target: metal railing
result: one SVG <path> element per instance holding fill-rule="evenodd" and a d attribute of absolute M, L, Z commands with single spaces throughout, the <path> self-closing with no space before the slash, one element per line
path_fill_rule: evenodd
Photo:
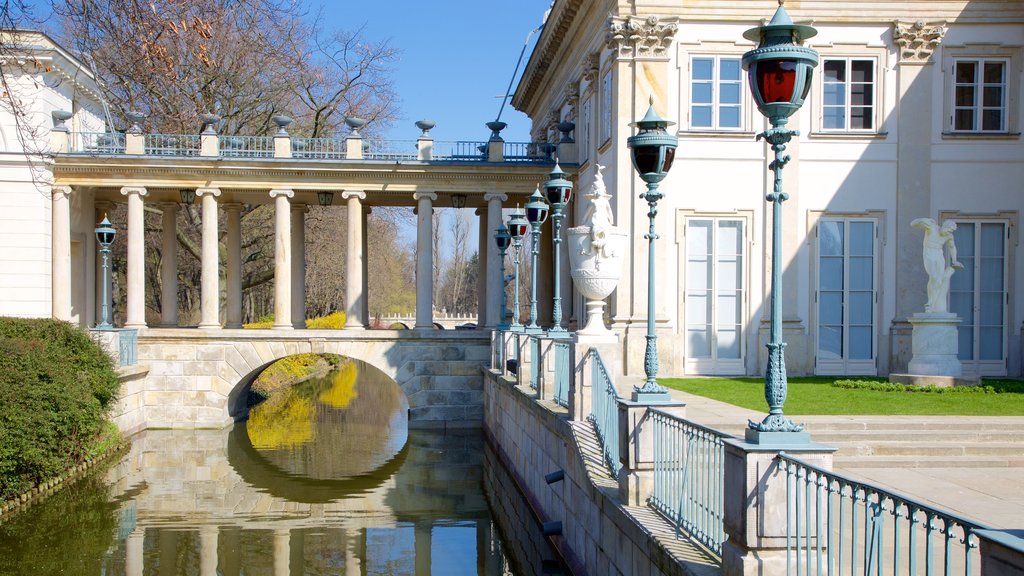
<path fill-rule="evenodd" d="M 786 475 L 787 573 L 796 575 L 849 574 L 881 575 L 886 572 L 933 575 L 977 574 L 980 567 L 979 539 L 974 532 L 986 527 L 886 489 L 851 479 L 782 453 L 776 458 Z"/>
<path fill-rule="evenodd" d="M 118 330 L 119 352 L 119 364 L 122 366 L 129 366 L 137 363 L 138 333 L 138 329 L 125 329 L 123 328 Z"/>
<path fill-rule="evenodd" d="M 145 154 L 159 156 L 199 156 L 201 149 L 201 137 L 197 134 L 144 134 L 143 138 Z"/>
<path fill-rule="evenodd" d="M 530 365 L 529 384 L 534 390 L 538 390 L 538 384 L 540 373 L 542 366 L 540 339 L 535 336 L 529 336 L 530 354 Z"/>
<path fill-rule="evenodd" d="M 439 161 L 469 161 L 478 162 L 486 159 L 487 153 L 487 143 L 482 141 L 481 142 L 467 141 L 434 141 L 432 151 L 432 159 Z"/>
<path fill-rule="evenodd" d="M 418 160 L 418 155 L 417 140 L 395 140 L 363 139 L 364 150 L 363 157 L 370 160 Z"/>
<path fill-rule="evenodd" d="M 275 149 L 274 141 L 274 137 L 270 136 L 224 136 L 219 139 L 220 155 L 224 157 L 255 158 L 273 158 Z"/>
<path fill-rule="evenodd" d="M 594 425 L 603 450 L 604 459 L 614 477 L 617 477 L 622 467 L 619 454 L 619 432 L 618 403 L 619 397 L 601 357 L 596 350 L 591 349 L 589 354 L 592 370 L 592 398 L 590 418 Z"/>
<path fill-rule="evenodd" d="M 651 409 L 651 416 L 653 443 L 653 487 L 650 505 L 673 523 L 678 531 L 683 530 L 713 552 L 720 555 L 726 537 L 723 522 L 725 478 L 724 473 L 724 440 L 732 436 L 708 427 L 697 424 L 660 410 Z"/>
<path fill-rule="evenodd" d="M 572 372 L 572 364 L 570 360 L 570 346 L 569 342 L 561 341 L 555 341 L 551 344 L 554 350 L 554 363 L 553 367 L 554 375 L 554 393 L 553 397 L 556 403 L 568 408 L 569 382 Z"/>
<path fill-rule="evenodd" d="M 74 133 L 72 141 L 73 143 L 71 153 L 100 154 L 125 154 L 125 134 L 113 132 L 103 133 L 95 133 L 83 132 L 81 133 Z"/>
<path fill-rule="evenodd" d="M 318 159 L 344 159 L 346 155 L 346 139 L 342 138 L 315 138 L 291 137 L 291 144 L 292 154 L 294 158 Z"/>
<path fill-rule="evenodd" d="M 544 143 L 524 142 L 505 142 L 503 152 L 505 161 L 512 162 L 552 162 L 555 146 Z"/>

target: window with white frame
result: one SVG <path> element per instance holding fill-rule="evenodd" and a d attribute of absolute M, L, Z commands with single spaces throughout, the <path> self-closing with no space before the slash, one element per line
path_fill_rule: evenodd
<path fill-rule="evenodd" d="M 685 298 L 686 360 L 688 373 L 714 374 L 743 373 L 743 313 L 745 297 L 744 266 L 744 223 L 743 219 L 694 217 L 686 219 L 686 287 Z"/>
<path fill-rule="evenodd" d="M 824 218 L 817 225 L 817 326 L 816 369 L 817 373 L 870 374 L 875 372 L 876 332 L 876 220 L 860 218 Z"/>
<path fill-rule="evenodd" d="M 1007 295 L 1007 222 L 964 221 L 956 220 L 957 228 L 953 233 L 957 259 L 964 267 L 951 275 L 949 310 L 958 315 L 961 321 L 958 327 L 958 356 L 966 373 L 986 375 L 1005 375 Z"/>
<path fill-rule="evenodd" d="M 581 126 L 578 127 L 580 138 L 579 158 L 581 162 L 586 161 L 589 157 L 591 143 L 592 103 L 592 98 L 586 98 L 582 106 L 580 114 L 580 122 Z"/>
<path fill-rule="evenodd" d="M 739 130 L 742 126 L 742 82 L 741 61 L 740 57 L 712 56 L 695 56 L 691 59 L 690 92 L 690 128 L 695 129 L 722 130 Z"/>
<path fill-rule="evenodd" d="M 950 122 L 953 132 L 1007 132 L 1007 111 L 1008 105 L 1007 82 L 1008 60 L 997 58 L 965 58 L 954 60 L 952 64 L 953 96 Z"/>
<path fill-rule="evenodd" d="M 822 86 L 821 127 L 823 131 L 875 131 L 876 89 L 876 60 L 872 58 L 838 58 L 830 57 L 823 59 L 822 72 Z"/>
<path fill-rule="evenodd" d="M 599 130 L 599 145 L 602 145 L 610 139 L 612 134 L 613 115 L 612 104 L 612 74 L 610 71 L 602 77 L 600 89 L 601 121 Z"/>

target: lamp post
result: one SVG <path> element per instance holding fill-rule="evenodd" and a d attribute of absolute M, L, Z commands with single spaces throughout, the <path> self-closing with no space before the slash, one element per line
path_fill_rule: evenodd
<path fill-rule="evenodd" d="M 515 331 L 523 331 L 524 327 L 519 321 L 520 311 L 520 297 L 519 284 L 520 254 L 523 236 L 525 236 L 528 224 L 525 214 L 517 209 L 517 210 L 511 213 L 508 224 L 508 230 L 511 237 L 515 253 L 514 262 L 515 266 L 514 279 L 514 293 L 512 320 L 510 326 L 510 330 Z"/>
<path fill-rule="evenodd" d="M 814 27 L 794 24 L 781 3 L 769 24 L 745 31 L 744 38 L 759 43 L 758 47 L 744 54 L 741 64 L 748 73 L 748 83 L 758 109 L 771 122 L 771 128 L 757 135 L 757 139 L 765 139 L 774 153 L 774 160 L 768 165 L 774 176 L 773 190 L 765 196 L 773 205 L 771 275 L 771 322 L 767 364 L 765 376 L 765 398 L 769 407 L 769 414 L 760 422 L 748 421 L 749 432 L 756 438 L 762 433 L 785 432 L 801 432 L 804 426 L 796 424 L 783 415 L 783 406 L 787 392 L 787 378 L 781 328 L 781 229 L 782 203 L 789 197 L 782 189 L 782 170 L 791 157 L 784 154 L 787 143 L 800 132 L 786 128 L 787 119 L 800 108 L 810 88 L 813 69 L 818 63 L 818 52 L 801 45 L 804 40 L 816 35 Z"/>
<path fill-rule="evenodd" d="M 560 234 L 563 211 L 571 198 L 573 186 L 571 182 L 567 180 L 556 159 L 556 166 L 549 174 L 549 180 L 544 183 L 546 196 L 552 212 L 553 230 L 553 271 L 554 281 L 552 325 L 548 335 L 563 336 L 567 334 L 566 329 L 561 326 L 562 316 L 562 310 L 560 292 L 560 249 L 561 239 Z"/>
<path fill-rule="evenodd" d="M 500 319 L 496 327 L 500 331 L 508 330 L 510 326 L 507 320 L 507 313 L 505 288 L 506 282 L 504 269 L 507 250 L 511 243 L 511 236 L 504 222 L 496 231 L 495 236 L 495 241 L 497 246 L 500 251 L 501 261 L 501 298 Z"/>
<path fill-rule="evenodd" d="M 655 218 L 657 214 L 657 203 L 663 196 L 658 187 L 671 168 L 677 145 L 677 137 L 668 133 L 665 128 L 675 124 L 660 117 L 655 110 L 652 95 L 649 108 L 644 118 L 632 124 L 639 129 L 637 134 L 627 139 L 627 145 L 631 150 L 632 165 L 647 185 L 647 191 L 639 196 L 649 203 L 649 231 L 644 237 L 649 240 L 648 261 L 648 300 L 646 346 L 644 360 L 646 379 L 642 386 L 633 390 L 633 400 L 661 401 L 669 399 L 668 391 L 656 382 L 658 368 L 657 339 L 655 331 L 655 241 L 658 237 L 655 231 Z"/>
<path fill-rule="evenodd" d="M 108 289 L 110 273 L 109 262 L 110 247 L 116 235 L 116 230 L 114 229 L 106 216 L 102 220 L 95 229 L 95 234 L 100 247 L 100 251 L 102 255 L 102 266 L 103 270 L 102 287 L 101 323 L 97 324 L 96 329 L 103 330 L 111 330 L 113 327 L 109 321 L 108 298 L 107 288 Z"/>
<path fill-rule="evenodd" d="M 539 254 L 540 227 L 547 219 L 549 207 L 541 194 L 538 185 L 526 206 L 526 217 L 530 224 L 532 231 L 531 295 L 529 321 L 526 327 L 526 331 L 532 333 L 540 333 L 544 330 L 537 323 L 538 312 L 537 307 L 537 273 Z"/>
<path fill-rule="evenodd" d="M 334 193 L 329 191 L 321 191 L 317 193 L 318 201 L 319 205 L 323 207 L 328 207 L 332 205 L 333 201 Z"/>

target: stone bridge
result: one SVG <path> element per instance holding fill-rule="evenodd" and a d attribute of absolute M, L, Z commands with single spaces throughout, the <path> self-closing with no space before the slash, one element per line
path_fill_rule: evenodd
<path fill-rule="evenodd" d="M 490 360 L 490 331 L 470 330 L 255 330 L 141 329 L 138 336 L 137 366 L 126 375 L 121 397 L 111 417 L 126 434 L 146 428 L 222 428 L 247 415 L 245 391 L 256 376 L 276 360 L 299 353 L 333 353 L 367 362 L 394 380 L 409 398 L 411 427 L 452 427 L 479 426 L 482 420 L 482 375 L 479 368 Z"/>

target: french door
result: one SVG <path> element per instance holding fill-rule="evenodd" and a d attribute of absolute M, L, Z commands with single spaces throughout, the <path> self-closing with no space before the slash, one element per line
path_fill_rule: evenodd
<path fill-rule="evenodd" d="M 740 219 L 712 218 L 688 218 L 686 224 L 686 243 L 687 247 L 685 304 L 686 356 L 685 369 L 687 374 L 744 374 L 743 327 L 745 292 L 744 221 Z"/>
<path fill-rule="evenodd" d="M 876 322 L 877 292 L 876 221 L 868 219 L 822 219 L 817 225 L 817 275 L 816 303 L 817 319 L 815 369 L 818 374 L 876 374 Z"/>

